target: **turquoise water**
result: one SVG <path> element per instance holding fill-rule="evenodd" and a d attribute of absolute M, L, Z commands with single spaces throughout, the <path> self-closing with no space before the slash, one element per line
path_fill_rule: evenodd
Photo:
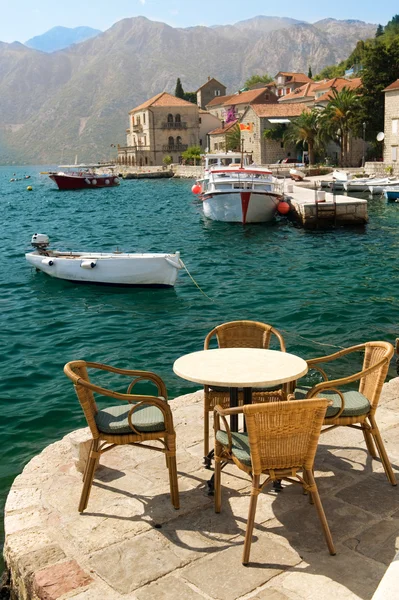
<path fill-rule="evenodd" d="M 0 263 L 0 309 L 1 366 L 0 389 L 2 457 L 0 468 L 0 503 L 2 508 L 9 486 L 28 460 L 48 444 L 85 423 L 72 386 L 61 371 L 65 362 L 82 357 L 122 367 L 153 370 L 165 378 L 171 398 L 198 388 L 172 374 L 173 361 L 182 354 L 202 348 L 204 337 L 217 323 L 243 318 L 269 322 L 284 332 L 288 350 L 305 357 L 329 354 L 337 346 L 347 346 L 373 339 L 393 341 L 398 334 L 399 278 L 399 206 L 376 198 L 369 203 L 370 224 L 364 229 L 342 229 L 326 232 L 306 232 L 283 219 L 271 224 L 242 226 L 208 221 L 202 216 L 200 206 L 191 193 L 192 180 L 125 180 L 118 188 L 65 192 L 58 191 L 48 177 L 38 174 L 44 167 L 0 167 L 1 236 L 2 256 Z M 34 232 L 47 233 L 55 247 L 72 250 L 179 251 L 194 278 L 212 300 L 202 295 L 183 271 L 174 289 L 132 289 L 76 285 L 55 280 L 35 271 L 25 262 L 24 253 L 30 250 L 30 238 Z M 30 180 L 9 182 L 14 172 L 20 177 L 30 173 Z M 32 185 L 33 191 L 26 191 L 26 185 Z"/>

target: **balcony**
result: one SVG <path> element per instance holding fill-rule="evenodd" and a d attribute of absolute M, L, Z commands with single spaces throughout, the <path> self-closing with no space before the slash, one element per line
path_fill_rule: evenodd
<path fill-rule="evenodd" d="M 169 153 L 176 152 L 182 152 L 187 150 L 188 148 L 188 144 L 181 144 L 177 145 L 163 145 L 162 147 L 162 151 L 165 152 L 171 152 Z"/>
<path fill-rule="evenodd" d="M 186 129 L 187 127 L 187 122 L 163 122 L 161 126 L 162 129 Z"/>
<path fill-rule="evenodd" d="M 143 125 L 139 124 L 135 124 L 137 125 L 133 125 L 132 128 L 134 132 L 142 132 L 143 130 Z"/>

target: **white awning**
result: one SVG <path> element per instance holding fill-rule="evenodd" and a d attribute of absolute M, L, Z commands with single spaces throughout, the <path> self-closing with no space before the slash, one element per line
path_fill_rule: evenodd
<path fill-rule="evenodd" d="M 271 123 L 290 123 L 290 119 L 286 118 L 268 118 L 268 121 Z"/>

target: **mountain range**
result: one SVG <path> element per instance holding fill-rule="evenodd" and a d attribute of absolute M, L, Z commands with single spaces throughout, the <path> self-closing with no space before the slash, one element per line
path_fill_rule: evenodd
<path fill-rule="evenodd" d="M 51 52 L 69 47 L 70 45 L 84 41 L 101 33 L 100 30 L 82 26 L 82 27 L 69 28 L 58 26 L 53 28 L 41 35 L 32 38 L 25 42 L 25 45 L 31 48 L 45 52 Z"/>
<path fill-rule="evenodd" d="M 359 21 L 341 21 L 326 19 L 313 24 L 294 20 L 260 16 L 234 24 L 210 27 L 198 26 L 186 28 L 176 28 L 141 17 L 123 19 L 104 32 L 65 49 L 49 53 L 36 50 L 17 42 L 11 44 L 0 42 L 0 163 L 37 164 L 72 162 L 77 154 L 79 162 L 110 158 L 113 144 L 125 144 L 129 110 L 161 91 L 174 93 L 177 77 L 181 79 L 185 91 L 195 91 L 211 76 L 226 84 L 228 93 L 236 92 L 251 75 L 268 73 L 274 76 L 279 70 L 307 72 L 310 65 L 314 74 L 326 66 L 334 64 L 346 58 L 359 40 L 374 36 L 377 26 Z"/>

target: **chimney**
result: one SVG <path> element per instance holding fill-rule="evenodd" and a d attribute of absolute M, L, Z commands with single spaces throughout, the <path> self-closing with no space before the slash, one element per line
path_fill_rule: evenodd
<path fill-rule="evenodd" d="M 222 120 L 222 129 L 224 129 L 225 125 L 225 121 Z"/>
<path fill-rule="evenodd" d="M 210 75 L 209 77 L 208 75 L 208 81 L 212 80 L 211 79 Z"/>

